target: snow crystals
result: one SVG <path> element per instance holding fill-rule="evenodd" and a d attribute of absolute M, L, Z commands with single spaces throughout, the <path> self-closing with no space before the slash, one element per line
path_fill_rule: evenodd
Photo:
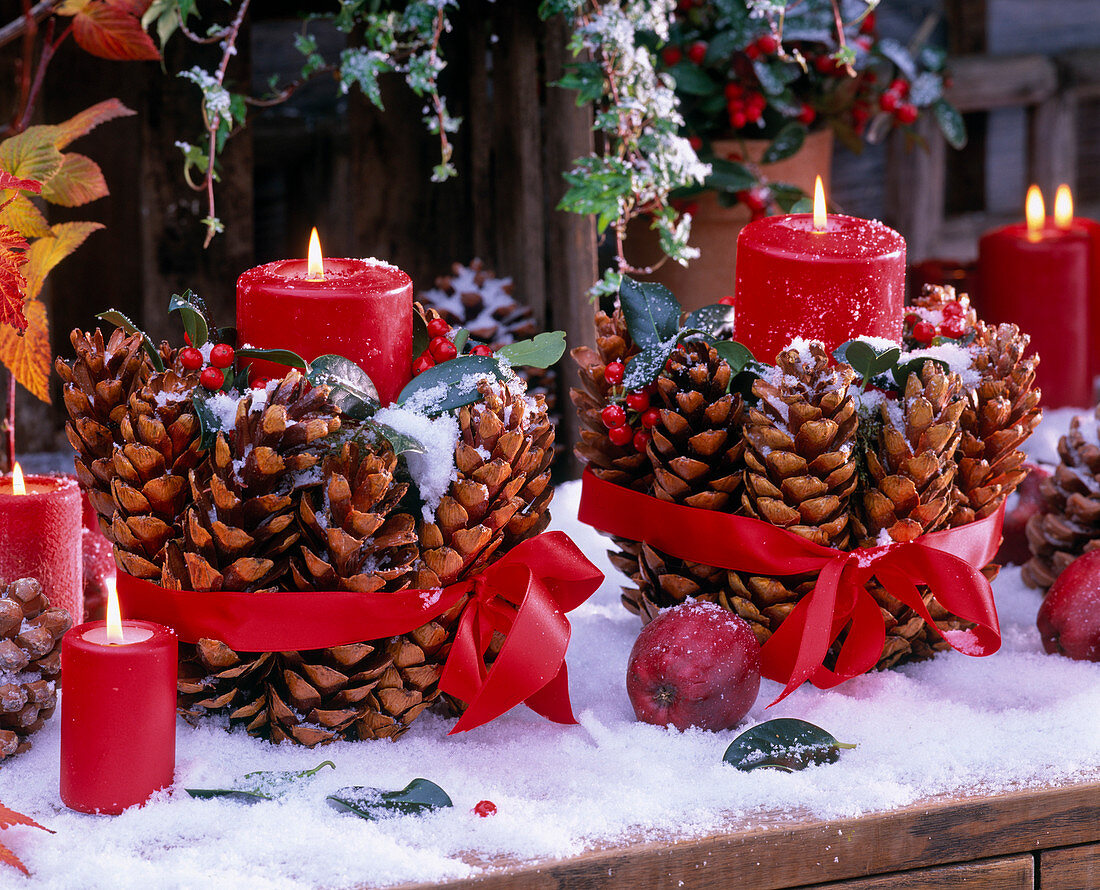
<path fill-rule="evenodd" d="M 403 456 L 423 502 L 422 515 L 426 522 L 434 521 L 435 511 L 450 485 L 457 477 L 454 456 L 460 430 L 456 417 L 448 412 L 433 418 L 407 404 L 402 406 L 393 406 L 381 409 L 374 416 L 376 421 L 420 442 L 425 448 L 424 453 L 406 452 Z"/>

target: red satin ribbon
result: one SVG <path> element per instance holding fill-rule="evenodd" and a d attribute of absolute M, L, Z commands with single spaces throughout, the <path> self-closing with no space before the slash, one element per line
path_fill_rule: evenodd
<path fill-rule="evenodd" d="M 173 591 L 119 572 L 118 591 L 122 614 L 174 627 L 181 640 L 194 643 L 203 638 L 220 639 L 235 650 L 253 652 L 319 649 L 361 641 L 382 639 L 407 633 L 443 614 L 469 593 L 458 622 L 456 636 L 439 681 L 441 690 L 469 704 L 451 732 L 467 731 L 488 722 L 522 702 L 554 722 L 576 723 L 569 699 L 565 657 L 571 630 L 565 614 L 590 598 L 604 578 L 563 531 L 545 532 L 516 546 L 480 574 L 439 590 L 406 590 L 395 593 L 360 593 L 340 591 L 253 593 Z M 490 667 L 484 658 L 495 630 L 505 634 L 503 646 Z"/>
<path fill-rule="evenodd" d="M 874 667 L 884 650 L 885 626 L 879 606 L 866 587 L 873 577 L 894 597 L 912 608 L 955 649 L 970 655 L 991 655 L 1000 648 L 1001 637 L 991 586 L 979 570 L 993 559 L 1000 542 L 1004 507 L 991 516 L 967 525 L 927 534 L 914 541 L 847 551 L 821 546 L 760 520 L 677 505 L 602 480 L 585 470 L 578 519 L 604 532 L 643 543 L 683 560 L 755 574 L 785 576 L 819 572 L 813 592 L 803 597 L 761 649 L 762 674 L 785 685 L 777 703 L 808 679 L 819 688 L 831 688 Z M 928 585 L 941 605 L 957 617 L 977 625 L 972 629 L 939 632 L 922 599 L 916 585 Z M 822 665 L 828 651 L 848 622 L 852 622 L 833 671 Z"/>

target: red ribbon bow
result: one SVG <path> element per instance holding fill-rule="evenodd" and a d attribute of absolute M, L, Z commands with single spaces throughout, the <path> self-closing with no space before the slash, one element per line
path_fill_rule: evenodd
<path fill-rule="evenodd" d="M 469 593 L 439 683 L 441 690 L 469 704 L 451 732 L 467 731 L 492 720 L 522 702 L 554 722 L 576 723 L 569 699 L 565 657 L 571 630 L 566 614 L 588 599 L 600 586 L 604 576 L 562 531 L 546 532 L 519 544 L 476 576 L 437 590 L 406 590 L 395 593 L 362 593 L 342 591 L 279 592 L 197 592 L 170 590 L 120 572 L 117 581 L 122 613 L 173 627 L 182 641 L 194 643 L 203 638 L 219 639 L 235 650 L 253 652 L 319 649 L 360 641 L 382 639 L 407 633 L 445 613 Z M 491 667 L 484 658 L 495 630 L 505 634 L 505 642 Z"/>
<path fill-rule="evenodd" d="M 606 533 L 641 542 L 683 560 L 756 574 L 785 576 L 819 572 L 813 592 L 803 597 L 761 649 L 762 675 L 785 684 L 777 703 L 808 679 L 819 688 L 831 688 L 874 667 L 883 652 L 885 626 L 880 607 L 866 588 L 873 576 L 892 596 L 913 609 L 955 649 L 968 655 L 991 655 L 999 649 L 1001 638 L 991 585 L 978 569 L 991 562 L 999 545 L 1004 510 L 968 525 L 927 534 L 914 541 L 847 551 L 822 546 L 760 520 L 673 504 L 599 479 L 589 470 L 585 470 L 578 519 Z M 958 617 L 976 625 L 972 629 L 941 632 L 930 615 L 916 585 L 929 586 L 940 605 Z M 822 665 L 829 649 L 850 621 L 849 631 L 839 651 L 834 671 Z"/>

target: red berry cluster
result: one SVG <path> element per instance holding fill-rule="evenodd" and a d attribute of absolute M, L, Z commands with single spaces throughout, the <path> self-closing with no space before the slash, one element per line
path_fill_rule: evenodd
<path fill-rule="evenodd" d="M 650 406 L 650 398 L 653 388 L 652 384 L 644 389 L 627 392 L 621 396 L 621 403 L 617 401 L 605 407 L 601 413 L 601 419 L 608 432 L 608 437 L 615 446 L 623 447 L 632 444 L 636 451 L 644 452 L 651 439 L 650 430 L 659 422 L 659 410 Z M 621 385 L 625 375 L 625 368 L 622 362 L 615 361 L 608 364 L 605 370 L 605 380 L 612 385 L 612 397 L 617 398 L 615 391 Z"/>
<path fill-rule="evenodd" d="M 763 184 L 758 184 L 750 189 L 737 193 L 737 198 L 749 209 L 752 219 L 755 220 L 767 215 L 767 209 L 774 199 L 771 190 Z"/>
<path fill-rule="evenodd" d="M 427 322 L 427 332 L 430 338 L 428 346 L 414 362 L 412 370 L 415 377 L 439 363 L 448 361 L 456 357 L 458 353 L 455 345 L 450 336 L 452 329 L 451 325 L 443 318 L 438 317 Z M 490 346 L 482 344 L 472 346 L 470 354 L 482 356 L 491 356 L 493 352 Z"/>
<path fill-rule="evenodd" d="M 748 45 L 743 51 L 750 60 L 755 60 L 761 57 L 775 54 L 778 50 L 780 45 L 778 40 L 773 34 L 765 34 Z"/>
<path fill-rule="evenodd" d="M 223 386 L 225 379 L 224 369 L 232 365 L 235 355 L 233 347 L 225 343 L 214 345 L 211 350 L 208 365 L 201 351 L 193 346 L 189 346 L 181 350 L 178 357 L 183 368 L 189 371 L 197 371 L 201 369 L 199 380 L 201 385 L 208 390 L 213 391 L 219 390 Z"/>
<path fill-rule="evenodd" d="M 904 125 L 912 124 L 917 120 L 918 114 L 917 107 L 910 102 L 903 101 L 908 97 L 910 90 L 910 83 L 903 78 L 895 78 L 879 98 L 879 106 L 882 111 L 892 114 L 897 122 Z"/>
<path fill-rule="evenodd" d="M 727 83 L 724 89 L 730 125 L 734 129 L 740 129 L 751 123 L 758 123 L 768 102 L 762 92 L 748 88 L 738 82 Z"/>
<path fill-rule="evenodd" d="M 943 309 L 943 319 L 938 326 L 913 312 L 905 316 L 905 326 L 909 337 L 922 346 L 931 345 L 937 336 L 948 339 L 959 339 L 965 336 L 968 330 L 965 308 L 961 302 L 953 301 L 946 304 Z"/>

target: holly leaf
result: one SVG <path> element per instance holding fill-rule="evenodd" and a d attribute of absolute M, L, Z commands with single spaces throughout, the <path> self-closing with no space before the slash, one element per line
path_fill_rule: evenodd
<path fill-rule="evenodd" d="M 237 358 L 259 358 L 294 368 L 303 372 L 308 372 L 309 364 L 299 355 L 293 351 L 282 349 L 267 349 L 251 347 L 241 347 L 234 352 Z M 227 333 L 227 329 L 222 329 L 223 334 Z"/>
<path fill-rule="evenodd" d="M 464 328 L 459 328 L 453 334 L 452 341 L 458 354 L 462 354 L 463 351 L 469 339 L 469 331 Z"/>
<path fill-rule="evenodd" d="M 671 68 L 669 72 L 675 80 L 676 91 L 681 94 L 697 96 L 705 96 L 715 92 L 718 88 L 716 83 L 697 65 L 689 61 L 681 61 Z"/>
<path fill-rule="evenodd" d="M 17 328 L 6 325 L 0 326 L 0 360 L 9 370 L 17 381 L 36 397 L 46 403 L 50 403 L 49 382 L 51 367 L 51 355 L 46 307 L 39 299 L 27 300 L 23 307 L 28 324 L 21 334 Z"/>
<path fill-rule="evenodd" d="M 964 121 L 960 113 L 946 100 L 940 99 L 932 105 L 933 111 L 938 125 L 948 143 L 952 148 L 961 149 L 967 144 L 967 135 Z"/>
<path fill-rule="evenodd" d="M 427 330 L 427 324 L 423 315 L 419 312 L 413 312 L 413 337 L 412 354 L 414 358 L 419 357 L 428 347 L 431 338 L 430 337 Z"/>
<path fill-rule="evenodd" d="M 739 342 L 730 340 L 722 340 L 714 343 L 713 347 L 721 358 L 726 361 L 734 375 L 738 374 L 754 361 L 754 357 L 749 349 Z"/>
<path fill-rule="evenodd" d="M 685 328 L 696 330 L 717 337 L 727 328 L 733 324 L 735 307 L 723 304 L 711 304 L 701 307 L 690 314 L 685 321 Z"/>
<path fill-rule="evenodd" d="M 325 799 L 329 805 L 340 812 L 348 812 L 371 821 L 387 815 L 418 815 L 453 806 L 450 796 L 439 786 L 427 779 L 416 778 L 400 791 L 385 791 L 371 787 L 343 787 Z"/>
<path fill-rule="evenodd" d="M 97 314 L 97 318 L 120 327 L 129 334 L 140 333 L 143 339 L 143 348 L 149 356 L 157 372 L 164 372 L 163 360 L 148 334 L 141 330 L 126 316 L 117 310 L 112 310 Z"/>
<path fill-rule="evenodd" d="M 531 367 L 541 369 L 548 368 L 560 360 L 566 349 L 566 340 L 564 331 L 541 332 L 533 338 L 518 341 L 502 346 L 496 354 L 503 357 L 514 367 Z"/>
<path fill-rule="evenodd" d="M 181 295 L 174 295 L 169 299 L 168 312 L 179 312 L 188 340 L 193 347 L 200 348 L 209 341 L 209 323 L 202 309 L 194 300 L 193 292 L 188 289 Z"/>
<path fill-rule="evenodd" d="M 0 225 L 0 331 L 5 331 L 8 325 L 20 333 L 26 328 L 28 323 L 23 309 L 27 284 L 23 268 L 27 260 L 26 255 L 28 244 L 21 234 L 8 226 Z"/>
<path fill-rule="evenodd" d="M 297 784 L 316 775 L 324 767 L 336 768 L 332 761 L 324 761 L 313 769 L 302 771 L 258 771 L 246 774 L 233 783 L 233 787 L 226 789 L 185 789 L 191 797 L 199 799 L 228 798 L 247 803 L 254 803 L 264 800 L 271 800 L 285 795 Z"/>
<path fill-rule="evenodd" d="M 388 425 L 374 420 L 368 420 L 365 426 L 375 431 L 389 442 L 395 453 L 399 455 L 406 452 L 417 453 L 427 453 L 427 447 L 418 439 L 405 433 L 401 433 Z"/>
<path fill-rule="evenodd" d="M 76 139 L 88 133 L 99 125 L 116 118 L 136 115 L 135 111 L 129 108 L 116 98 L 112 98 L 93 105 L 64 122 L 52 125 L 54 145 L 59 149 L 63 149 Z"/>
<path fill-rule="evenodd" d="M 709 161 L 711 168 L 711 173 L 706 177 L 705 184 L 706 188 L 719 191 L 738 192 L 750 189 L 756 185 L 757 180 L 750 170 L 742 164 L 733 161 L 716 158 Z"/>
<path fill-rule="evenodd" d="M 628 361 L 624 374 L 623 385 L 627 390 L 637 390 L 645 387 L 657 378 L 669 359 L 678 342 L 678 338 L 645 347 Z"/>
<path fill-rule="evenodd" d="M 502 379 L 504 373 L 496 356 L 465 355 L 436 365 L 424 371 L 407 384 L 397 398 L 397 405 L 407 405 L 411 403 L 414 408 L 433 416 L 476 402 L 482 397 L 478 385 L 487 377 Z"/>
<path fill-rule="evenodd" d="M 759 768 L 773 768 L 788 772 L 802 770 L 808 766 L 835 762 L 839 757 L 842 749 L 853 749 L 856 745 L 843 743 L 822 728 L 803 720 L 792 718 L 778 718 L 755 726 L 740 734 L 728 747 L 722 759 L 742 771 L 749 772 Z"/>
<path fill-rule="evenodd" d="M 901 355 L 900 346 L 881 347 L 860 338 L 844 342 L 834 350 L 834 357 L 839 362 L 846 363 L 859 373 L 865 384 L 878 374 L 893 369 Z"/>
<path fill-rule="evenodd" d="M 912 56 L 906 47 L 898 41 L 892 38 L 885 38 L 878 41 L 876 47 L 877 51 L 896 65 L 907 80 L 914 81 L 918 75 L 917 69 Z"/>
<path fill-rule="evenodd" d="M 904 389 L 910 375 L 915 374 L 919 377 L 925 363 L 931 361 L 938 365 L 946 373 L 950 371 L 949 363 L 941 359 L 928 356 L 918 356 L 903 364 L 894 366 L 891 370 L 893 378 L 899 389 Z"/>
<path fill-rule="evenodd" d="M 192 402 L 196 416 L 199 422 L 199 429 L 200 437 L 199 444 L 200 450 L 208 450 L 215 444 L 218 433 L 222 431 L 221 422 L 218 416 L 208 404 L 207 399 L 195 393 L 192 398 Z"/>
<path fill-rule="evenodd" d="M 58 15 L 73 16 L 73 36 L 79 46 L 92 55 L 111 60 L 160 60 L 160 54 L 151 38 L 142 28 L 141 16 L 149 6 L 149 2 L 133 3 L 122 0 L 67 0 L 58 9 Z"/>
<path fill-rule="evenodd" d="M 629 332 L 637 344 L 643 348 L 664 342 L 676 336 L 680 328 L 681 306 L 668 288 L 654 282 L 640 282 L 623 275 L 619 289 L 620 302 Z"/>
<path fill-rule="evenodd" d="M 791 157 L 800 150 L 804 142 L 808 131 L 803 124 L 796 122 L 790 122 L 781 128 L 761 157 L 761 163 L 770 164 Z"/>
<path fill-rule="evenodd" d="M 50 236 L 36 239 L 26 252 L 27 261 L 25 272 L 27 284 L 26 299 L 34 299 L 40 293 L 46 277 L 55 266 L 82 244 L 92 232 L 104 228 L 103 224 L 95 222 L 69 222 L 55 225 L 50 228 Z"/>
<path fill-rule="evenodd" d="M 101 169 L 92 159 L 80 154 L 70 153 L 62 155 L 62 163 L 58 170 L 43 184 L 42 196 L 46 201 L 61 206 L 72 207 L 81 206 L 108 195 L 109 191 Z"/>
<path fill-rule="evenodd" d="M 379 407 L 380 399 L 375 385 L 365 371 L 349 359 L 336 355 L 324 355 L 310 362 L 307 377 L 313 385 L 325 385 L 331 388 L 330 400 L 349 416 L 356 419 L 363 419 Z"/>

